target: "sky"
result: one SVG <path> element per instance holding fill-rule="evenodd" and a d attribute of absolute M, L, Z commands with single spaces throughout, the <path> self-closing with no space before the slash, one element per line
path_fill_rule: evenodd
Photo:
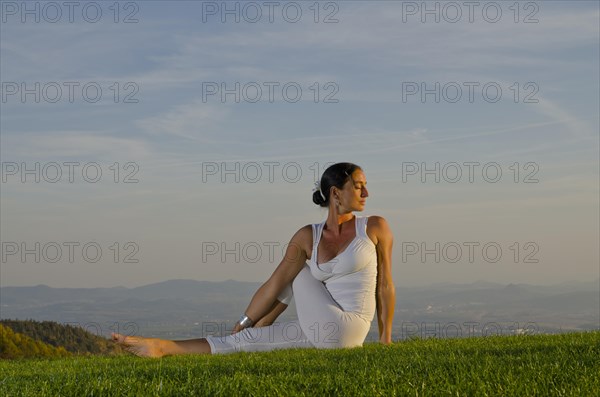
<path fill-rule="evenodd" d="M 597 280 L 600 276 L 599 239 L 599 167 L 600 15 L 597 1 L 463 2 L 352 1 L 242 2 L 161 1 L 27 2 L 2 1 L 0 32 L 0 149 L 3 176 L 0 186 L 1 286 L 48 285 L 54 287 L 133 287 L 171 279 L 265 281 L 281 261 L 286 244 L 300 227 L 325 220 L 327 211 L 311 203 L 313 185 L 329 164 L 346 161 L 358 164 L 365 172 L 369 194 L 363 215 L 382 215 L 394 233 L 392 272 L 396 286 L 476 282 L 544 284 Z"/>

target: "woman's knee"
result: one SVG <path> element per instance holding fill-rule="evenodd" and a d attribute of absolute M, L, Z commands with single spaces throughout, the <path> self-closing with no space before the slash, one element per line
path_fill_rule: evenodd
<path fill-rule="evenodd" d="M 295 292 L 296 287 L 306 282 L 306 278 L 309 277 L 314 278 L 310 272 L 309 266 L 305 264 L 304 266 L 296 276 L 292 282 L 292 288 Z"/>

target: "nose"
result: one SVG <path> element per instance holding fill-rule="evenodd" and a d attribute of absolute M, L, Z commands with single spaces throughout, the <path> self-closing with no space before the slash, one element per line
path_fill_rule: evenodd
<path fill-rule="evenodd" d="M 367 197 L 369 196 L 368 191 L 366 187 L 364 187 L 363 186 L 362 191 L 361 197 Z"/>

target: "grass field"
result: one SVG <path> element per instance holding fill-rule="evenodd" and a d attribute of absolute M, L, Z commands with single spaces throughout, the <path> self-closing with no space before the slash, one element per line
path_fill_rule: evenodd
<path fill-rule="evenodd" d="M 550 396 L 558 395 L 597 396 L 600 389 L 600 331 L 554 335 L 498 336 L 458 339 L 419 339 L 397 342 L 390 346 L 367 342 L 362 348 L 332 350 L 298 349 L 256 353 L 241 353 L 217 356 L 183 356 L 147 359 L 130 356 L 108 357 L 80 357 L 57 359 L 35 359 L 0 362 L 0 396 L 80 396 L 225 395 L 261 396 L 268 395 L 297 395 L 312 396 L 337 394 L 347 396 L 357 395 L 380 396 L 408 395 L 415 396 Z"/>

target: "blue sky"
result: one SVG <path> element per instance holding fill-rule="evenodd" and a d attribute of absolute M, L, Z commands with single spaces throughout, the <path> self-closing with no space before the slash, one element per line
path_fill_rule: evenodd
<path fill-rule="evenodd" d="M 461 18 L 451 24 L 452 9 L 440 10 L 440 22 L 406 8 L 422 2 L 364 1 L 318 3 L 319 23 L 314 23 L 314 1 L 289 4 L 287 18 L 302 10 L 299 22 L 288 22 L 281 11 L 288 2 L 281 2 L 269 23 L 266 2 L 253 2 L 264 14 L 258 23 L 247 22 L 254 14 L 240 14 L 240 22 L 202 13 L 214 5 L 220 12 L 223 2 L 177 1 L 121 2 L 116 24 L 113 2 L 95 2 L 88 10 L 102 9 L 102 18 L 91 24 L 79 12 L 87 3 L 81 2 L 69 22 L 66 11 L 57 23 L 47 22 L 55 15 L 40 2 L 40 23 L 31 14 L 22 22 L 21 2 L 3 2 L 0 44 L 2 93 L 1 127 L 2 183 L 1 227 L 3 247 L 0 285 L 103 286 L 134 286 L 175 278 L 264 281 L 279 263 L 283 247 L 299 227 L 324 220 L 326 213 L 310 202 L 314 179 L 330 162 L 349 161 L 364 167 L 370 194 L 364 214 L 385 216 L 394 232 L 393 274 L 397 285 L 484 281 L 548 284 L 572 280 L 593 280 L 599 278 L 599 5 L 593 1 L 555 1 L 521 2 L 516 23 L 514 2 L 481 2 L 470 23 L 463 5 Z M 233 89 L 240 82 L 240 101 L 207 94 L 208 87 Z M 81 87 L 91 83 L 102 90 L 102 98 L 93 104 L 85 100 Z M 103 172 L 96 183 L 87 182 L 80 173 L 86 163 Z M 80 248 L 89 243 L 103 251 L 98 261 L 86 260 Z M 434 89 L 438 82 L 440 99 L 406 91 L 412 87 Z M 35 87 L 40 82 L 40 100 L 10 90 Z M 32 170 L 39 163 L 39 184 L 31 174 L 21 181 L 22 164 Z M 407 253 L 414 246 L 437 251 L 441 257 Z M 439 163 L 439 183 L 429 174 L 421 181 L 422 166 L 431 170 Z M 40 262 L 31 254 L 12 253 L 15 247 L 35 250 L 39 242 Z M 205 250 L 216 245 L 239 254 L 210 255 Z M 484 246 L 503 250 L 495 262 L 480 249 Z M 49 183 L 55 162 L 63 173 L 59 182 Z M 72 183 L 67 179 L 67 162 L 77 163 Z M 492 24 L 494 8 L 481 12 L 492 3 L 501 9 L 502 15 Z M 50 102 L 57 84 L 62 89 L 60 101 Z M 58 244 L 63 255 L 55 263 L 50 260 Z M 72 262 L 67 260 L 69 243 L 75 243 Z M 75 84 L 72 103 L 65 83 Z M 298 86 L 303 94 L 296 103 L 291 100 Z M 463 247 L 459 260 L 453 262 L 456 246 Z M 222 171 L 237 168 L 239 179 Z M 467 164 L 475 164 L 472 184 Z M 122 183 L 127 174 L 138 183 Z M 476 244 L 471 262 L 468 245 Z M 138 22 L 122 23 L 128 14 Z M 337 23 L 322 23 L 327 14 Z M 268 96 L 269 83 L 274 89 L 272 102 Z M 138 263 L 123 263 L 127 254 Z M 127 94 L 138 103 L 124 103 Z M 263 92 L 255 103 L 257 85 Z M 288 83 L 288 98 L 281 90 Z M 497 169 L 503 174 L 493 183 Z M 454 175 L 458 164 L 463 176 Z M 276 247 L 270 259 L 269 246 Z"/>

